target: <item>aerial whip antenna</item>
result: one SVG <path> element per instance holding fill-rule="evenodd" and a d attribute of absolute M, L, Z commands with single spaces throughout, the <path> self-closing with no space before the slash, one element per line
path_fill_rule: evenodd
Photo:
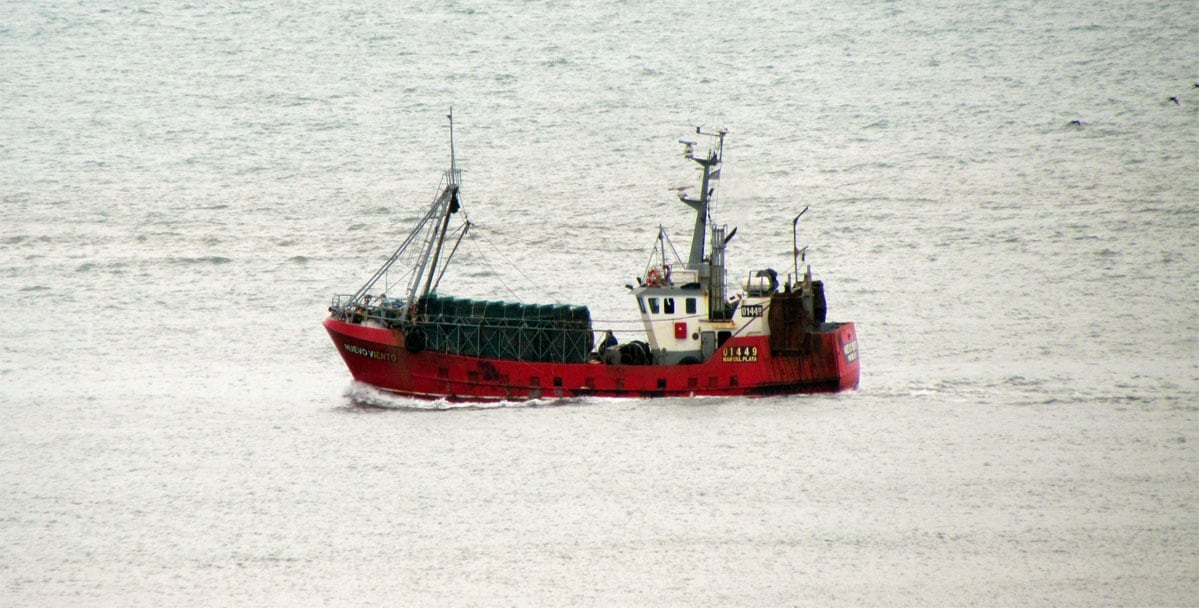
<path fill-rule="evenodd" d="M 454 144 L 453 125 L 453 120 L 452 105 L 447 116 L 449 122 L 450 140 L 451 162 L 451 168 L 449 182 L 456 185 L 456 164 Z"/>
<path fill-rule="evenodd" d="M 793 220 L 793 252 L 794 274 L 797 282 L 799 277 L 798 266 L 799 257 L 801 252 L 797 245 L 797 224 L 801 216 L 808 211 L 809 207 L 805 207 Z"/>

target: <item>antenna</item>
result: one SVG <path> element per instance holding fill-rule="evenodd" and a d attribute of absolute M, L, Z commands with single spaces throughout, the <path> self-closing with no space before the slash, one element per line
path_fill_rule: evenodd
<path fill-rule="evenodd" d="M 452 105 L 447 116 L 449 121 L 450 137 L 451 167 L 449 179 L 449 183 L 456 184 L 456 163 L 454 146 L 453 125 L 453 120 Z"/>
<path fill-rule="evenodd" d="M 800 255 L 800 251 L 797 245 L 797 224 L 801 216 L 808 211 L 809 207 L 806 206 L 793 220 L 793 251 L 794 273 L 797 282 L 799 277 L 798 268 L 798 260 Z"/>

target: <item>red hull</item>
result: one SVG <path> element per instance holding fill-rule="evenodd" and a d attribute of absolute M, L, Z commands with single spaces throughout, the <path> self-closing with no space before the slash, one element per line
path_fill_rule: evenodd
<path fill-rule="evenodd" d="M 552 363 L 480 358 L 426 351 L 413 354 L 404 348 L 403 332 L 342 322 L 330 317 L 323 322 L 355 380 L 387 391 L 415 397 L 469 401 L 520 400 L 586 396 L 649 398 L 654 397 L 726 396 L 834 392 L 856 388 L 860 376 L 855 327 L 852 323 L 836 324 L 830 331 L 810 334 L 812 345 L 803 355 L 771 354 L 768 336 L 736 337 L 728 340 L 707 362 L 693 365 L 656 366 L 611 365 L 595 363 Z"/>

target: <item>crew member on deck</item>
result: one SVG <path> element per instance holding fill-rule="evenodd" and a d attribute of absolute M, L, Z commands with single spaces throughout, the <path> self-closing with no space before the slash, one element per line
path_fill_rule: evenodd
<path fill-rule="evenodd" d="M 620 353 L 617 347 L 618 342 L 611 329 L 605 331 L 605 335 L 598 348 L 599 360 L 606 364 L 620 364 Z"/>
<path fill-rule="evenodd" d="M 610 348 L 617 346 L 618 342 L 610 329 L 605 331 L 605 335 L 599 346 L 599 352 L 601 355 Z"/>

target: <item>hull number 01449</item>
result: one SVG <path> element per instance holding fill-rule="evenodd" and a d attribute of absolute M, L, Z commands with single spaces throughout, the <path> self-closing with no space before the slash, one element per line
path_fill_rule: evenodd
<path fill-rule="evenodd" d="M 726 363 L 735 363 L 758 362 L 758 346 L 739 346 L 724 349 L 722 353 L 722 361 Z"/>
<path fill-rule="evenodd" d="M 762 317 L 764 313 L 764 306 L 761 304 L 754 304 L 750 305 L 748 304 L 740 307 L 742 317 L 745 318 Z"/>

